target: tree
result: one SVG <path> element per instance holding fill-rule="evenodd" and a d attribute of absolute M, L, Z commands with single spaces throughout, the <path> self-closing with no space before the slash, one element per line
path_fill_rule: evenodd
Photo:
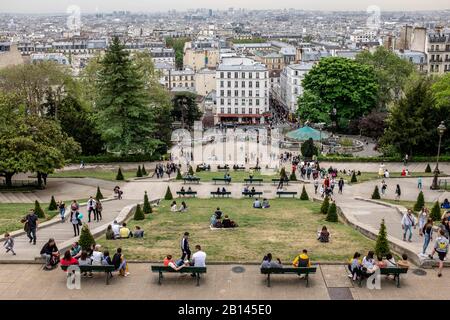
<path fill-rule="evenodd" d="M 167 200 L 173 200 L 173 196 L 171 192 L 170 188 L 168 185 L 167 189 L 164 199 Z"/>
<path fill-rule="evenodd" d="M 327 212 L 326 221 L 331 222 L 338 222 L 337 208 L 335 202 L 333 201 L 330 205 Z"/>
<path fill-rule="evenodd" d="M 368 115 L 363 117 L 359 119 L 358 127 L 360 131 L 358 134 L 360 133 L 365 136 L 371 137 L 377 139 L 382 136 L 386 127 L 386 119 L 388 114 L 387 112 L 371 111 Z"/>
<path fill-rule="evenodd" d="M 380 229 L 377 238 L 375 248 L 375 254 L 380 257 L 384 257 L 388 254 L 390 253 L 389 244 L 387 237 L 387 233 L 384 219 L 383 218 L 380 225 Z"/>
<path fill-rule="evenodd" d="M 126 154 L 133 153 L 152 154 L 161 142 L 154 138 L 156 130 L 153 124 L 156 120 L 142 74 L 130 58 L 129 52 L 124 47 L 116 36 L 101 61 L 101 66 L 98 75 L 98 94 L 96 104 L 96 121 L 97 127 L 107 145 L 108 151 Z"/>
<path fill-rule="evenodd" d="M 391 101 L 398 100 L 411 74 L 415 73 L 415 68 L 412 63 L 400 57 L 393 52 L 388 50 L 382 46 L 380 46 L 373 52 L 368 50 L 364 50 L 356 56 L 355 60 L 362 64 L 372 66 L 376 75 L 378 86 L 378 105 L 380 110 L 385 110 Z"/>
<path fill-rule="evenodd" d="M 304 185 L 303 184 L 302 192 L 300 198 L 300 200 L 309 200 L 309 197 L 306 191 L 306 189 Z"/>
<path fill-rule="evenodd" d="M 40 205 L 40 204 L 36 199 L 35 202 L 35 206 L 34 210 L 36 215 L 41 219 L 45 219 L 46 217 L 44 212 Z"/>
<path fill-rule="evenodd" d="M 357 178 L 355 172 L 353 171 L 351 178 L 351 183 L 357 183 Z"/>
<path fill-rule="evenodd" d="M 79 244 L 82 248 L 82 250 L 90 250 L 96 243 L 94 238 L 90 231 L 89 227 L 87 224 L 83 224 L 80 234 L 78 242 Z"/>
<path fill-rule="evenodd" d="M 142 168 L 141 172 L 142 170 L 142 175 L 144 176 L 148 176 L 148 174 L 145 168 L 144 164 L 143 163 Z"/>
<path fill-rule="evenodd" d="M 133 219 L 137 221 L 142 220 L 146 219 L 145 218 L 144 212 L 142 210 L 140 205 L 138 204 L 135 211 Z"/>
<path fill-rule="evenodd" d="M 413 208 L 416 212 L 420 211 L 424 206 L 425 204 L 424 195 L 422 191 L 420 191 L 417 198 L 416 202 Z"/>
<path fill-rule="evenodd" d="M 313 67 L 305 77 L 302 83 L 304 90 L 304 94 L 299 97 L 298 106 L 298 112 L 301 119 L 305 121 L 309 120 L 313 122 L 331 122 L 330 116 L 333 109 L 336 109 L 336 115 L 339 123 L 345 123 L 345 118 L 346 120 L 358 118 L 368 113 L 375 107 L 378 88 L 376 76 L 372 66 L 365 65 L 352 60 L 340 57 L 330 57 L 328 58 L 322 58 L 318 64 Z"/>
<path fill-rule="evenodd" d="M 104 199 L 103 193 L 102 195 L 99 185 L 97 188 L 97 192 L 96 193 L 95 199 L 100 200 Z"/>
<path fill-rule="evenodd" d="M 191 176 L 195 175 L 194 174 L 194 173 L 193 169 L 191 165 L 189 165 L 188 174 Z"/>
<path fill-rule="evenodd" d="M 430 219 L 431 217 L 433 221 L 440 221 L 442 217 L 439 201 L 436 201 L 433 206 L 430 215 Z"/>
<path fill-rule="evenodd" d="M 183 179 L 179 168 L 177 168 L 177 173 L 176 180 L 182 180 Z"/>
<path fill-rule="evenodd" d="M 118 181 L 124 180 L 124 177 L 122 173 L 121 167 L 119 167 L 116 177 L 116 180 L 120 180 Z"/>
<path fill-rule="evenodd" d="M 49 211 L 53 211 L 57 210 L 58 207 L 56 202 L 54 196 L 52 195 L 50 203 L 48 209 Z"/>
<path fill-rule="evenodd" d="M 196 120 L 201 120 L 202 113 L 198 107 L 196 100 L 196 96 L 189 92 L 177 92 L 174 96 L 172 100 L 173 106 L 172 113 L 172 117 L 174 121 L 180 121 L 182 125 L 182 128 L 191 128 Z"/>
<path fill-rule="evenodd" d="M 381 196 L 380 195 L 378 186 L 376 185 L 372 194 L 371 199 L 381 199 Z"/>
<path fill-rule="evenodd" d="M 183 61 L 184 49 L 185 43 L 191 41 L 191 39 L 189 38 L 176 38 L 168 37 L 165 39 L 166 45 L 167 47 L 172 48 L 173 48 L 175 52 L 175 56 L 176 68 L 180 70 L 183 69 Z"/>
<path fill-rule="evenodd" d="M 147 191 L 145 191 L 144 200 L 143 208 L 143 212 L 146 214 L 152 213 L 152 208 L 150 203 L 149 200 L 147 193 Z"/>
<path fill-rule="evenodd" d="M 328 212 L 329 206 L 330 206 L 329 202 L 329 198 L 330 197 L 326 196 L 323 201 L 321 206 L 320 211 L 323 214 L 327 214 Z"/>
<path fill-rule="evenodd" d="M 136 177 L 142 177 L 143 176 L 142 171 L 140 165 L 139 165 L 136 173 Z"/>
<path fill-rule="evenodd" d="M 297 179 L 295 171 L 293 170 L 290 175 L 289 178 L 290 181 L 297 181 Z"/>
<path fill-rule="evenodd" d="M 301 152 L 304 157 L 310 159 L 314 156 L 316 155 L 317 157 L 318 153 L 318 148 L 316 147 L 312 138 L 310 138 L 301 144 Z"/>
<path fill-rule="evenodd" d="M 426 169 L 425 168 L 425 173 L 431 173 L 432 171 L 429 163 L 428 162 Z"/>

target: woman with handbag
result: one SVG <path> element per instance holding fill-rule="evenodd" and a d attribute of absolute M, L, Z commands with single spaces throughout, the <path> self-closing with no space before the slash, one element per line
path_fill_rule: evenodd
<path fill-rule="evenodd" d="M 79 218 L 80 214 L 78 211 L 71 211 L 71 215 L 70 220 L 73 226 L 74 231 L 74 235 L 75 237 L 79 235 L 80 233 L 79 226 L 83 224 L 82 223 L 80 217 Z"/>

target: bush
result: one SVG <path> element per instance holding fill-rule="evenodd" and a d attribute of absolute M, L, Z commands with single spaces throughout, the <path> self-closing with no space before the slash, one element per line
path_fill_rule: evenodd
<path fill-rule="evenodd" d="M 385 223 L 384 219 L 383 218 L 380 225 L 380 229 L 377 238 L 375 248 L 375 253 L 377 256 L 384 257 L 388 254 L 390 253 L 389 244 L 388 240 L 387 239 L 387 235 Z"/>
<path fill-rule="evenodd" d="M 103 194 L 102 194 L 100 189 L 98 185 L 97 190 L 97 191 L 95 199 L 99 200 L 104 199 L 104 198 Z"/>
<path fill-rule="evenodd" d="M 134 218 L 133 219 L 137 221 L 142 220 L 146 219 L 145 218 L 144 212 L 142 210 L 140 205 L 138 204 L 135 211 L 134 216 Z"/>
<path fill-rule="evenodd" d="M 123 175 L 120 167 L 119 166 L 118 172 L 116 176 L 116 180 L 124 180 L 124 176 Z"/>
<path fill-rule="evenodd" d="M 142 171 L 142 175 L 145 176 L 149 175 L 148 174 L 145 168 L 145 167 L 144 163 L 142 166 L 142 170 L 140 171 Z"/>
<path fill-rule="evenodd" d="M 54 196 L 52 196 L 51 199 L 48 209 L 49 211 L 53 211 L 57 210 L 57 206 Z"/>
<path fill-rule="evenodd" d="M 201 172 L 202 171 L 200 167 L 199 166 L 198 164 L 196 167 L 196 172 Z"/>
<path fill-rule="evenodd" d="M 420 211 L 424 206 L 425 204 L 424 195 L 422 191 L 420 191 L 417 198 L 416 202 L 413 208 L 416 212 Z"/>
<path fill-rule="evenodd" d="M 194 172 L 192 166 L 189 165 L 188 174 L 192 176 L 194 175 Z"/>
<path fill-rule="evenodd" d="M 167 200 L 173 200 L 173 196 L 171 192 L 170 188 L 168 185 L 167 189 L 164 199 Z"/>
<path fill-rule="evenodd" d="M 176 180 L 182 180 L 182 176 L 179 168 L 178 167 L 177 172 Z"/>
<path fill-rule="evenodd" d="M 136 177 L 142 177 L 143 176 L 142 171 L 140 165 L 139 165 L 136 173 Z"/>
<path fill-rule="evenodd" d="M 429 163 L 428 162 L 426 169 L 425 168 L 425 173 L 431 173 L 432 171 Z"/>
<path fill-rule="evenodd" d="M 147 191 L 145 191 L 144 199 L 143 210 L 144 214 L 147 214 L 152 213 L 152 208 L 149 201 L 147 193 Z"/>
<path fill-rule="evenodd" d="M 35 206 L 34 210 L 36 215 L 41 219 L 45 219 L 46 217 L 44 212 L 40 205 L 40 204 L 36 199 L 35 204 Z"/>
<path fill-rule="evenodd" d="M 381 199 L 381 196 L 380 195 L 378 186 L 375 186 L 374 190 L 372 194 L 371 199 Z"/>
<path fill-rule="evenodd" d="M 326 196 L 322 203 L 320 210 L 320 211 L 322 214 L 326 214 L 328 213 L 329 205 L 329 200 L 328 196 Z"/>
<path fill-rule="evenodd" d="M 440 206 L 439 201 L 436 201 L 432 208 L 430 215 L 430 219 L 431 217 L 433 221 L 440 221 L 442 216 Z"/>
<path fill-rule="evenodd" d="M 300 200 L 309 200 L 309 197 L 306 191 L 306 189 L 304 185 L 303 184 L 302 192 L 300 198 Z"/>
<path fill-rule="evenodd" d="M 295 171 L 292 171 L 289 178 L 290 181 L 297 181 L 297 180 L 296 176 Z"/>
<path fill-rule="evenodd" d="M 302 143 L 301 148 L 301 152 L 304 157 L 309 159 L 313 157 L 318 155 L 318 148 L 316 147 L 312 138 L 309 138 L 308 140 Z"/>
<path fill-rule="evenodd" d="M 331 222 L 338 222 L 337 208 L 335 202 L 333 201 L 329 206 L 329 207 L 327 212 L 326 221 Z"/>
<path fill-rule="evenodd" d="M 78 243 L 82 248 L 84 250 L 89 250 L 94 244 L 95 246 L 95 240 L 91 233 L 89 228 L 87 224 L 83 224 L 82 228 L 80 232 L 80 235 Z"/>
<path fill-rule="evenodd" d="M 86 156 L 82 156 L 76 157 L 69 162 L 73 163 L 78 164 L 83 160 L 85 164 L 92 163 L 104 163 L 127 162 L 136 162 L 136 163 L 149 161 L 148 162 L 158 161 L 162 158 L 160 154 L 147 155 L 143 154 L 127 155 L 123 156 L 111 154 L 102 154 L 104 155 Z"/>
<path fill-rule="evenodd" d="M 357 181 L 356 174 L 353 170 L 353 173 L 351 179 L 351 183 L 356 183 Z"/>

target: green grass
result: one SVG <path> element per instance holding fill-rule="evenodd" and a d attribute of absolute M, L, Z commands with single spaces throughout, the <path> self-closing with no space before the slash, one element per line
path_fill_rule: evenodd
<path fill-rule="evenodd" d="M 360 183 L 379 179 L 381 181 L 382 178 L 379 177 L 378 172 L 361 172 L 361 176 L 356 176 L 357 180 L 358 180 L 357 183 Z M 390 178 L 401 178 L 408 179 L 406 178 L 431 177 L 435 175 L 432 173 L 410 172 L 410 175 L 407 177 L 403 177 L 401 176 L 401 172 L 394 172 L 390 173 Z M 345 174 L 339 173 L 338 174 L 338 178 L 342 177 L 345 180 L 350 184 L 351 176 Z M 440 175 L 443 176 L 445 175 Z"/>
<path fill-rule="evenodd" d="M 225 174 L 225 171 L 213 172 L 207 171 L 195 172 L 195 176 L 199 177 L 203 182 L 208 182 L 212 181 L 212 178 L 223 178 Z M 244 182 L 244 178 L 245 179 L 249 178 L 249 172 L 243 171 L 236 171 L 230 170 L 229 173 L 232 179 L 231 182 Z M 260 178 L 264 179 L 264 182 L 272 182 L 271 179 L 279 178 L 279 174 L 263 174 L 254 170 L 253 177 L 256 178 Z"/>
<path fill-rule="evenodd" d="M 208 256 L 208 261 L 259 262 L 266 253 L 270 252 L 287 264 L 304 248 L 308 250 L 313 261 L 346 261 L 355 251 L 366 252 L 374 247 L 374 242 L 364 237 L 357 231 L 348 226 L 341 223 L 329 223 L 324 220 L 325 216 L 319 213 L 320 204 L 308 201 L 301 201 L 297 199 L 282 199 L 270 200 L 271 208 L 266 210 L 256 209 L 251 208 L 252 200 L 248 199 L 185 199 L 190 210 L 186 213 L 170 213 L 170 201 L 162 201 L 159 208 L 154 213 L 147 216 L 146 220 L 129 222 L 130 229 L 134 231 L 134 226 L 139 225 L 145 230 L 145 239 L 106 240 L 104 236 L 97 241 L 104 247 L 112 251 L 121 246 L 126 257 L 133 260 L 156 260 L 161 261 L 168 253 L 177 258 L 180 256 L 179 242 L 183 233 L 188 230 L 191 235 L 191 248 L 200 243 Z M 240 227 L 234 229 L 210 230 L 209 220 L 216 207 L 220 207 L 224 214 L 228 214 Z M 319 242 L 316 238 L 317 232 L 323 225 L 327 225 L 331 234 L 331 242 L 326 244 Z M 177 198 L 177 203 L 180 204 L 181 200 Z"/>
<path fill-rule="evenodd" d="M 10 232 L 19 230 L 23 228 L 23 224 L 19 221 L 27 215 L 30 209 L 34 209 L 34 203 L 0 203 L 0 234 L 2 237 L 5 232 Z M 58 210 L 54 211 L 49 211 L 48 209 L 49 203 L 41 203 L 41 207 L 44 211 L 46 215 L 46 219 L 44 220 L 40 219 L 40 223 L 47 221 L 51 219 L 56 215 L 59 214 Z M 65 201 L 66 205 L 66 216 L 68 212 L 67 207 L 70 205 L 71 201 Z M 79 204 L 87 201 L 87 199 L 79 200 L 77 200 Z"/>
<path fill-rule="evenodd" d="M 77 170 L 58 171 L 60 172 L 53 173 L 48 176 L 51 178 L 93 178 L 106 180 L 115 181 L 118 169 L 75 169 Z M 126 170 L 122 169 L 122 173 L 125 179 L 129 179 L 137 176 L 136 175 L 137 167 L 136 170 Z"/>

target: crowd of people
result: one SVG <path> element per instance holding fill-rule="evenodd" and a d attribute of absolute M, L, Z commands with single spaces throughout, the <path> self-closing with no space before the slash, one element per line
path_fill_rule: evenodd
<path fill-rule="evenodd" d="M 119 224 L 115 219 L 112 224 L 108 225 L 106 232 L 106 239 L 109 240 L 123 239 L 132 238 L 143 238 L 144 236 L 144 230 L 142 230 L 140 226 L 135 226 L 135 230 L 133 231 L 130 230 L 127 225 L 125 221 L 121 224 Z"/>
<path fill-rule="evenodd" d="M 156 164 L 152 177 L 156 176 L 157 179 L 163 178 L 166 173 L 169 179 L 171 175 L 176 174 L 177 171 L 181 165 L 177 165 L 173 162 L 169 162 L 165 164 L 161 163 Z"/>
<path fill-rule="evenodd" d="M 218 206 L 216 210 L 213 214 L 210 219 L 210 224 L 211 228 L 234 228 L 238 227 L 237 223 L 230 219 L 228 215 L 224 215 L 222 211 L 221 211 L 219 207 Z"/>

